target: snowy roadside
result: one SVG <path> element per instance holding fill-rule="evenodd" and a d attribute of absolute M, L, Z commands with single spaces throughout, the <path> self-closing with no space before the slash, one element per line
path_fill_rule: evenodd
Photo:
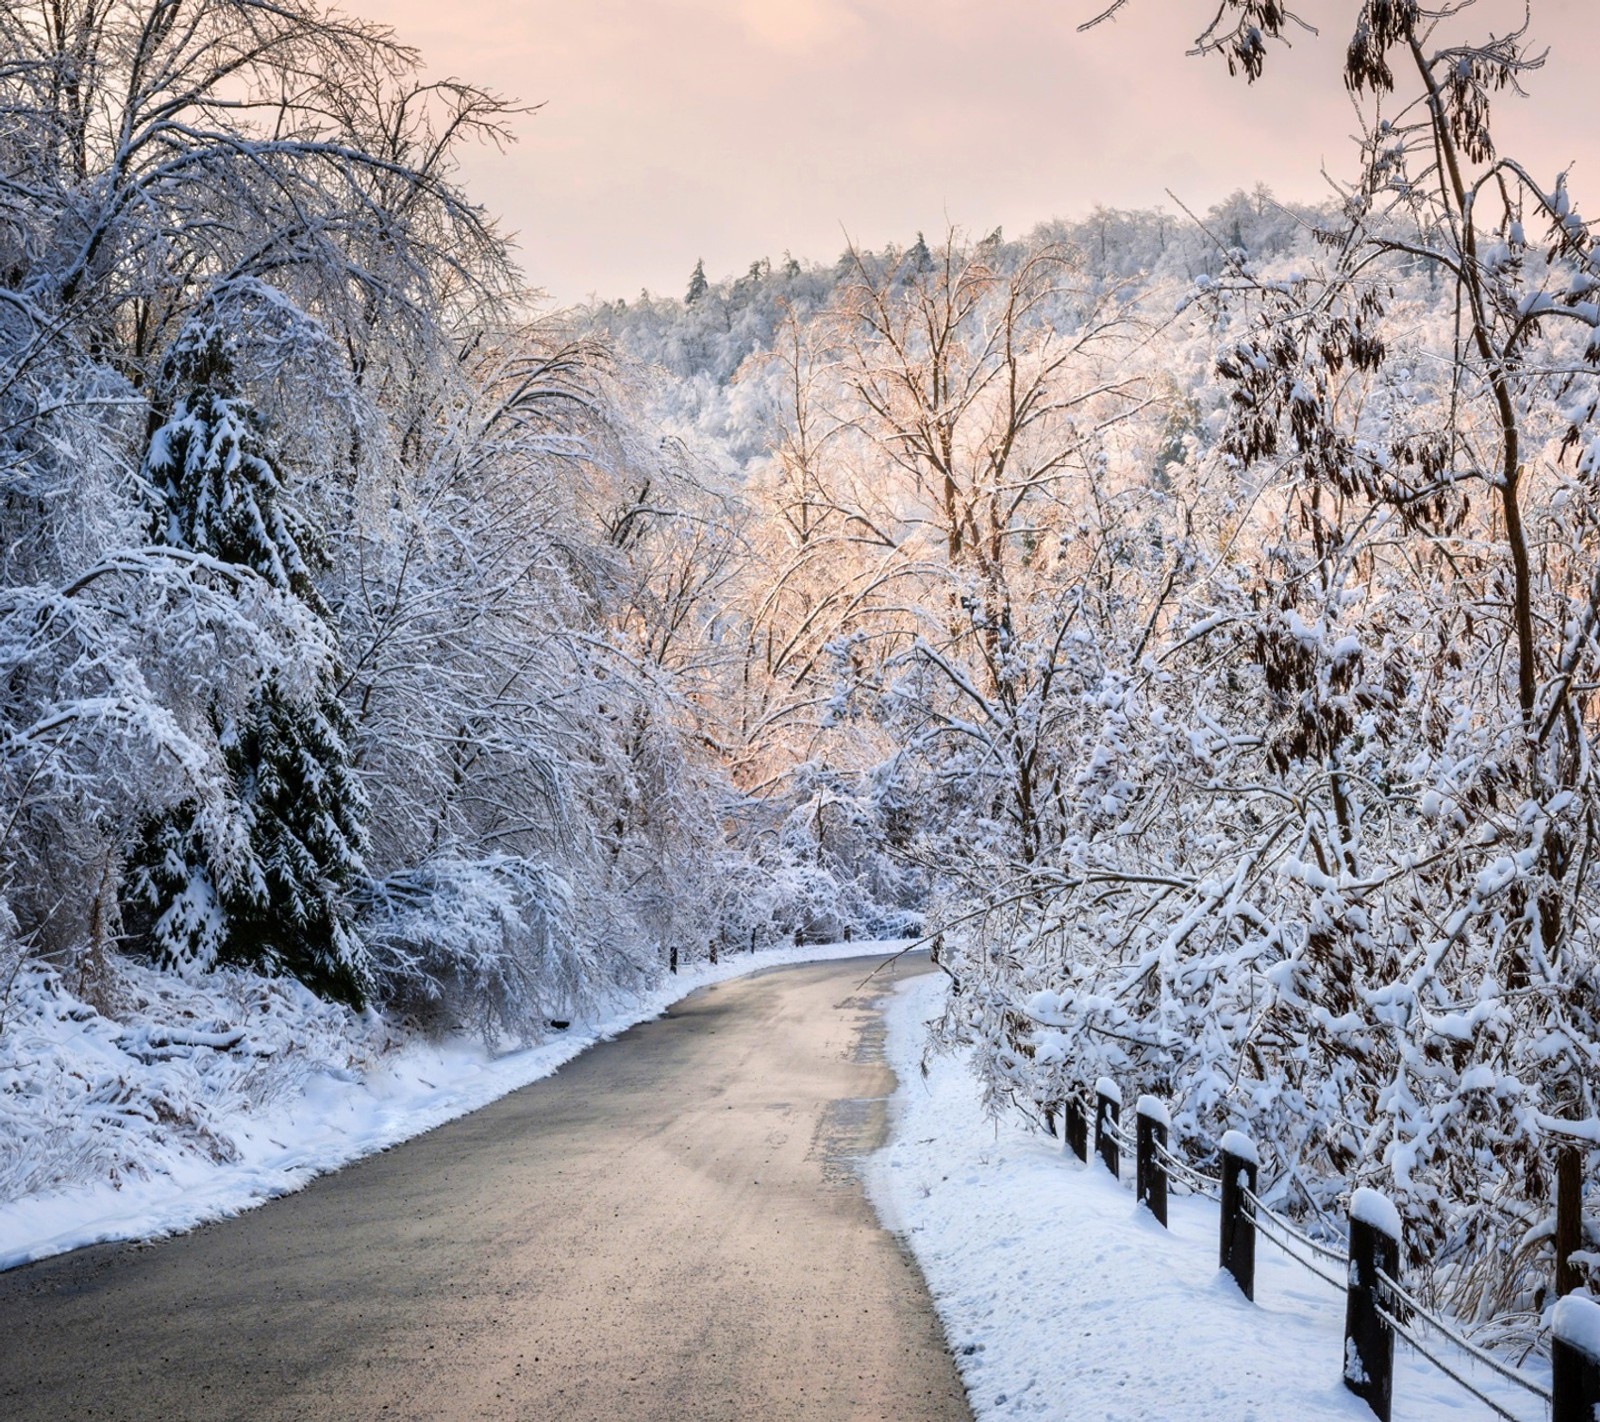
<path fill-rule="evenodd" d="M 945 982 L 931 975 L 906 983 L 887 1002 L 887 1056 L 898 1077 L 889 1143 L 866 1164 L 869 1193 L 885 1225 L 903 1237 L 923 1270 L 979 1422 L 1033 1418 L 1182 1422 L 1371 1421 L 1371 1412 L 1341 1385 L 1343 1298 L 1263 1242 L 1258 1253 L 1256 1304 L 1248 1303 L 1217 1266 L 1218 1207 L 1201 1197 L 1172 1198 L 1168 1233 L 1100 1165 L 1086 1166 L 1016 1120 L 986 1120 L 971 1073 L 958 1056 L 930 1056 L 923 1076 L 924 1021 L 936 1015 Z M 1398 1422 L 1486 1417 L 1492 1414 L 1402 1345 L 1397 1357 L 1394 1412 Z M 1534 1399 L 1479 1369 L 1469 1375 L 1515 1417 L 1544 1417 Z"/>
<path fill-rule="evenodd" d="M 66 1014 L 45 1006 L 30 1015 L 13 1005 L 9 1050 L 0 1061 L 0 1134 L 9 1133 L 14 1178 L 26 1181 L 28 1172 L 87 1174 L 89 1161 L 112 1160 L 106 1176 L 87 1184 L 28 1191 L 0 1201 L 0 1270 L 94 1243 L 155 1238 L 228 1216 L 302 1188 L 317 1176 L 430 1130 L 549 1075 L 591 1046 L 655 1017 L 698 988 L 775 966 L 883 954 L 904 946 L 899 941 L 847 943 L 778 949 L 690 966 L 646 995 L 615 999 L 591 1022 L 579 1022 L 537 1047 L 495 1056 L 474 1039 L 394 1040 L 375 1018 L 367 1022 L 372 1040 L 350 1042 L 342 1019 L 295 984 L 260 999 L 244 1033 L 144 1026 L 131 1031 L 83 1008 Z M 271 1088 L 251 1089 L 262 1073 L 251 1056 L 273 1063 L 278 1074 Z M 299 1069 L 287 1073 L 276 1063 L 297 1056 Z"/>

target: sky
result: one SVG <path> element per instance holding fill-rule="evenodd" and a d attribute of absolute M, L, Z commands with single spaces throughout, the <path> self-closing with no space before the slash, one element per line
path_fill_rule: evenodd
<path fill-rule="evenodd" d="M 1115 20 L 1082 34 L 1076 31 L 1106 0 L 453 0 L 346 0 L 347 9 L 390 25 L 422 54 L 430 76 L 464 78 L 539 108 L 516 121 L 517 142 L 506 151 L 473 149 L 462 164 L 466 186 L 515 236 L 524 273 L 557 302 L 682 291 L 698 258 L 713 278 L 741 273 L 760 257 L 832 261 L 850 240 L 873 247 L 947 229 L 1020 234 L 1045 219 L 1108 207 L 1188 206 L 1199 211 L 1236 189 L 1265 182 L 1283 199 L 1309 200 L 1329 192 L 1322 170 L 1341 177 L 1353 172 L 1356 121 L 1339 74 L 1355 0 L 1302 0 L 1297 12 L 1321 30 L 1270 56 L 1266 77 L 1253 87 L 1229 78 L 1223 60 L 1185 54 L 1216 0 L 1132 0 Z M 1552 51 L 1527 100 L 1505 97 L 1496 120 L 1502 146 L 1544 176 L 1575 162 L 1571 189 L 1600 210 L 1600 93 L 1589 71 L 1600 29 L 1600 0 L 1533 0 L 1533 34 Z M 1478 26 L 1502 30 L 1522 14 L 1522 0 L 1478 0 Z"/>

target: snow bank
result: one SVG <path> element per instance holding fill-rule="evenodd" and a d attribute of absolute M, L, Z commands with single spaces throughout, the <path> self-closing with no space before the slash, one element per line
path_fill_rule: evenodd
<path fill-rule="evenodd" d="M 904 944 L 864 942 L 771 950 L 692 965 L 643 996 L 614 999 L 593 1021 L 577 1023 L 537 1047 L 494 1056 L 476 1038 L 431 1042 L 398 1037 L 375 1013 L 359 1019 L 316 998 L 295 981 L 224 972 L 191 981 L 131 965 L 114 1022 L 50 986 L 42 971 L 20 977 L 7 1000 L 0 1044 L 0 1268 L 9 1268 L 89 1244 L 163 1236 L 228 1216 L 304 1187 L 315 1177 L 460 1117 L 553 1072 L 589 1047 L 657 1015 L 696 989 L 778 965 L 883 954 Z"/>
<path fill-rule="evenodd" d="M 1138 1206 L 1127 1183 L 1082 1166 L 1047 1138 L 1008 1116 L 995 1123 L 984 1115 L 974 1079 L 963 1056 L 925 1056 L 924 1021 L 937 1014 L 945 984 L 939 977 L 917 977 L 889 999 L 887 1053 L 900 1082 L 893 1101 L 890 1142 L 866 1164 L 870 1194 L 885 1224 L 902 1235 L 923 1270 L 978 1420 L 1092 1418 L 1099 1422 L 1281 1422 L 1371 1422 L 1371 1412 L 1342 1385 L 1344 1298 L 1263 1241 L 1257 1248 L 1257 1304 L 1248 1303 L 1217 1266 L 1218 1212 L 1209 1200 L 1175 1194 L 1169 1201 L 1170 1233 Z M 1482 1406 L 1403 1346 L 1396 1359 L 1395 1416 L 1411 1422 L 1482 1417 Z M 1514 1417 L 1543 1416 L 1526 1393 L 1475 1366 L 1467 1374 Z"/>

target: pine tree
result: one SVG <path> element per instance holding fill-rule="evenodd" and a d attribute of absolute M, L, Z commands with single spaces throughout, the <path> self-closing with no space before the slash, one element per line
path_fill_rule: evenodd
<path fill-rule="evenodd" d="M 287 499 L 253 408 L 235 391 L 232 356 L 220 334 L 209 332 L 187 339 L 168 361 L 169 369 L 191 389 L 178 400 L 169 419 L 151 434 L 143 475 L 154 499 L 150 531 L 155 541 L 251 568 L 278 588 L 289 591 L 320 612 L 325 611 L 313 585 L 302 548 L 315 549 L 303 520 Z"/>
<path fill-rule="evenodd" d="M 228 938 L 222 954 L 227 959 L 294 974 L 320 995 L 361 1005 L 364 950 L 351 932 L 342 894 L 365 876 L 362 856 L 364 797 L 349 764 L 347 719 L 338 700 L 326 692 L 310 703 L 288 697 L 274 679 L 267 680 L 241 723 L 224 731 L 225 756 L 249 824 L 251 846 L 265 892 L 240 896 L 228 909 Z"/>
<path fill-rule="evenodd" d="M 703 259 L 698 259 L 692 274 L 685 299 L 686 304 L 693 304 L 705 296 L 710 288 L 704 269 Z"/>
<path fill-rule="evenodd" d="M 213 712 L 231 787 L 245 828 L 244 843 L 229 851 L 200 834 L 198 802 L 188 801 L 146 825 L 130 863 L 131 915 L 153 957 L 179 963 L 232 962 L 296 976 L 324 996 L 360 1005 L 367 977 L 362 949 L 350 930 L 344 896 L 362 877 L 364 795 L 349 765 L 346 718 L 327 677 L 311 688 L 292 687 L 270 672 L 236 720 Z M 215 332 L 194 336 L 174 353 L 170 369 L 189 389 L 151 439 L 143 472 L 154 504 L 151 532 L 157 541 L 246 567 L 324 616 L 327 611 L 312 583 L 306 552 L 316 553 L 309 531 L 289 500 L 254 410 L 236 390 L 227 346 Z"/>
<path fill-rule="evenodd" d="M 923 273 L 932 269 L 933 261 L 923 232 L 919 230 L 915 242 L 906 254 L 906 261 L 914 273 Z"/>

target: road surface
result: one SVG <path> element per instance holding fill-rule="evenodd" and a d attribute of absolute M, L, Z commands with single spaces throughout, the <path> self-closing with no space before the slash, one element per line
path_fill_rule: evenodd
<path fill-rule="evenodd" d="M 881 1059 L 881 1026 L 863 959 L 773 971 L 699 992 L 662 1017 L 582 1055 L 551 1079 L 241 1217 L 151 1246 L 98 1246 L 0 1275 L 0 1418 L 191 1422 L 290 1419 L 526 1419 L 530 1422 L 789 1422 L 940 1422 L 971 1417 L 918 1271 L 870 1212 L 850 1162 L 880 1141 L 892 1075 Z"/>

